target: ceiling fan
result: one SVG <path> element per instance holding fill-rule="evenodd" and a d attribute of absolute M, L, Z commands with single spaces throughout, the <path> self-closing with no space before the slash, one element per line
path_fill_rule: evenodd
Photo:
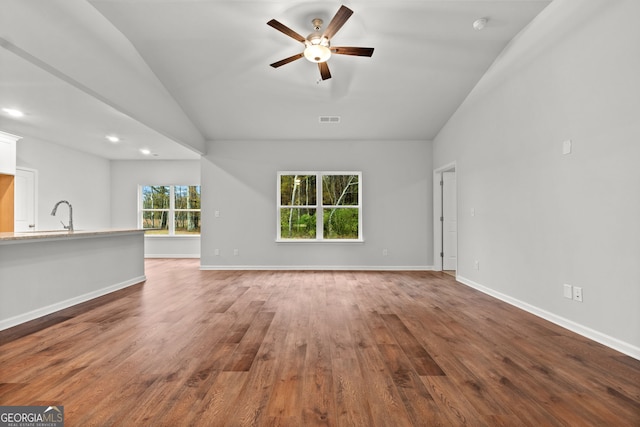
<path fill-rule="evenodd" d="M 371 57 L 375 48 L 353 47 L 334 47 L 330 45 L 330 40 L 353 14 L 353 11 L 346 6 L 342 5 L 323 32 L 320 31 L 324 20 L 318 18 L 311 20 L 314 27 L 314 32 L 308 35 L 306 38 L 274 19 L 270 20 L 267 24 L 279 31 L 304 44 L 305 48 L 303 52 L 270 64 L 272 67 L 276 68 L 304 57 L 310 61 L 318 64 L 322 80 L 331 79 L 331 75 L 327 62 L 332 54 L 336 54 Z"/>

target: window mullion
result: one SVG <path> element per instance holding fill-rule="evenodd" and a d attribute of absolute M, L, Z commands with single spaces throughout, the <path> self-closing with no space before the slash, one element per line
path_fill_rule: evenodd
<path fill-rule="evenodd" d="M 168 216 L 169 220 L 169 235 L 175 235 L 175 186 L 171 185 L 170 187 L 169 214 Z"/>
<path fill-rule="evenodd" d="M 324 240 L 324 210 L 322 197 L 323 191 L 322 173 L 318 173 L 316 176 L 316 240 Z"/>

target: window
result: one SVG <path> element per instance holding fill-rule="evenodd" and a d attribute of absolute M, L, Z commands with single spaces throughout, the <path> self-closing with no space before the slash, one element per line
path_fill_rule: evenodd
<path fill-rule="evenodd" d="M 163 186 L 145 186 L 140 186 L 140 202 L 139 227 L 148 230 L 146 234 L 159 235 L 199 235 L 201 214 L 200 209 L 200 186 L 177 185 Z"/>
<path fill-rule="evenodd" d="M 361 188 L 361 172 L 278 172 L 278 210 L 277 241 L 362 241 Z"/>

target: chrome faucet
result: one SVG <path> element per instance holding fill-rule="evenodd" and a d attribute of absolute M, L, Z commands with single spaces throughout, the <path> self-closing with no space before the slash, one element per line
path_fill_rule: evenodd
<path fill-rule="evenodd" d="M 65 225 L 62 221 L 60 221 L 65 229 L 70 230 L 68 231 L 73 231 L 73 215 L 72 206 L 69 202 L 65 200 L 60 200 L 62 201 L 57 202 L 53 209 L 51 213 L 52 216 L 55 216 L 58 206 L 62 203 L 66 203 L 69 207 L 69 226 Z"/>

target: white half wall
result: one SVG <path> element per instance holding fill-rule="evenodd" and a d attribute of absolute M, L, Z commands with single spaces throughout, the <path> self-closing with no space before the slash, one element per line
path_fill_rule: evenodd
<path fill-rule="evenodd" d="M 422 141 L 217 141 L 209 143 L 207 154 L 202 160 L 202 241 L 201 268 L 206 269 L 250 269 L 254 268 L 275 269 L 431 269 L 433 256 L 432 233 L 432 179 L 431 142 Z M 347 170 L 362 171 L 363 204 L 362 208 L 364 243 L 276 243 L 276 176 L 278 170 Z"/>
<path fill-rule="evenodd" d="M 61 146 L 56 144 L 39 140 L 25 135 L 16 145 L 18 167 L 30 168 L 38 170 L 38 194 L 36 218 L 36 226 L 38 230 L 62 229 L 60 222 L 68 223 L 68 210 L 66 204 L 60 207 L 55 217 L 50 215 L 55 204 L 61 200 L 68 200 L 73 206 L 74 229 L 83 230 L 105 229 L 111 227 L 110 208 L 110 168 L 108 160 Z"/>
<path fill-rule="evenodd" d="M 143 234 L 139 231 L 124 231 L 111 233 L 62 235 L 20 240 L 8 240 L 0 241 L 0 331 L 109 293 L 145 280 L 143 256 Z"/>
<path fill-rule="evenodd" d="M 138 211 L 138 186 L 143 185 L 200 185 L 200 160 L 112 160 L 111 165 L 111 214 L 113 228 L 136 228 Z M 200 258 L 200 236 L 145 236 L 145 258 Z"/>
<path fill-rule="evenodd" d="M 637 0 L 594 0 L 588 1 L 553 1 L 503 52 L 434 141 L 434 168 L 456 161 L 458 200 L 458 273 L 464 281 L 506 300 L 515 301 L 578 327 L 572 328 L 604 343 L 640 359 L 640 143 L 640 57 L 638 53 L 640 4 Z M 583 288 L 583 303 L 563 297 L 563 283 Z M 563 141 L 571 139 L 572 153 L 563 155 Z"/>

